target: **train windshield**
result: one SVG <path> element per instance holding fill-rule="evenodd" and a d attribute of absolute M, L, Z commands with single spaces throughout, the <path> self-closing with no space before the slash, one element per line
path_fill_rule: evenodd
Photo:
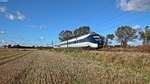
<path fill-rule="evenodd" d="M 100 39 L 100 36 L 93 36 L 93 38 L 98 39 Z"/>
<path fill-rule="evenodd" d="M 100 41 L 101 40 L 100 36 L 93 36 L 93 37 L 96 41 Z"/>

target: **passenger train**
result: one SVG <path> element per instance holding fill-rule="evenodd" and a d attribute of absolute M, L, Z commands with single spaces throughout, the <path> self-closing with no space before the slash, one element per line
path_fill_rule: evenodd
<path fill-rule="evenodd" d="M 78 47 L 82 47 L 80 48 L 85 47 L 95 48 L 99 48 L 103 47 L 104 43 L 104 38 L 98 34 L 94 33 L 91 33 L 78 37 L 72 39 L 62 42 L 55 46 L 55 48 L 64 48 L 71 47 L 73 48 Z"/>

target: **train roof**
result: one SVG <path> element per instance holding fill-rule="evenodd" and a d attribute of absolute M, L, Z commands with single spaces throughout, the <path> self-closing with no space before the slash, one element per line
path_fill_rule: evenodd
<path fill-rule="evenodd" d="M 76 40 L 80 40 L 86 38 L 91 35 L 100 35 L 96 33 L 88 33 L 90 34 L 83 35 L 79 37 L 71 38 L 73 39 L 68 40 L 68 42 L 71 42 Z M 62 41 L 64 42 L 60 42 L 58 45 L 65 43 L 67 43 L 67 41 Z"/>

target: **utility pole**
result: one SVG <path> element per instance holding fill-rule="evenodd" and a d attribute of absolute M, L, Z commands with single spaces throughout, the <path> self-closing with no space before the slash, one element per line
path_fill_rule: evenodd
<path fill-rule="evenodd" d="M 67 49 L 68 47 L 68 31 L 67 33 Z"/>

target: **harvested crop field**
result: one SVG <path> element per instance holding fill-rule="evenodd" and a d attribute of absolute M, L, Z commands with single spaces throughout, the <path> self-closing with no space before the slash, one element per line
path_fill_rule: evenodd
<path fill-rule="evenodd" d="M 32 50 L 4 49 L 0 49 L 0 84 L 149 84 L 150 82 L 150 54 L 148 53 L 132 52 L 114 52 L 108 51 L 110 52 L 104 51 L 77 51 L 79 50 L 71 51 L 64 51 L 50 50 L 52 51 L 46 50 Z"/>

